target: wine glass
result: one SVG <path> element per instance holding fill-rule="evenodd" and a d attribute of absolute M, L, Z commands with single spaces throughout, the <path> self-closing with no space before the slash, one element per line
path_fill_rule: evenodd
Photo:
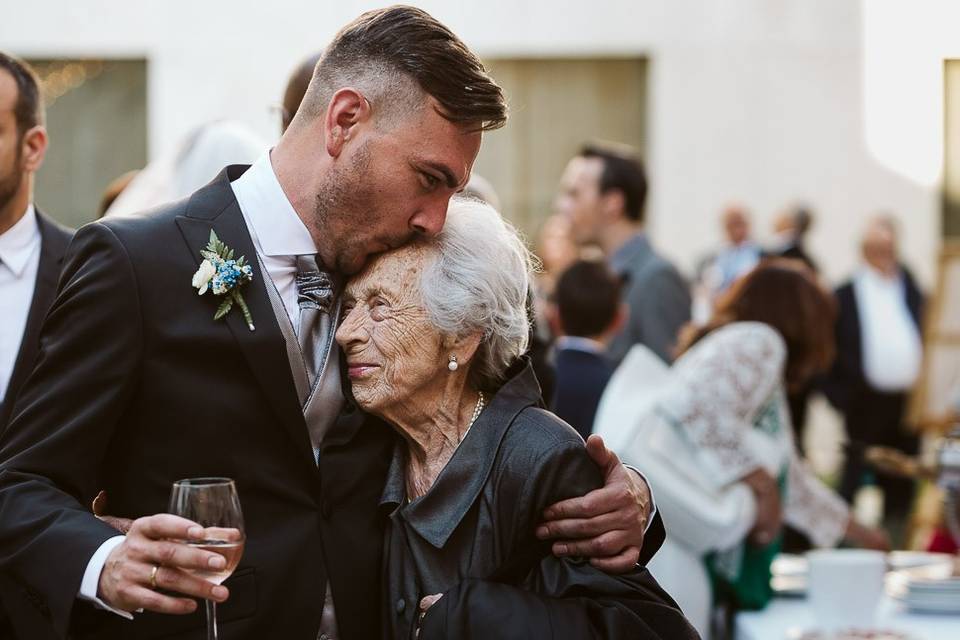
<path fill-rule="evenodd" d="M 238 564 L 243 553 L 245 539 L 243 519 L 235 484 L 232 479 L 211 477 L 180 480 L 174 483 L 171 492 L 169 512 L 190 520 L 207 529 L 204 540 L 186 540 L 184 544 L 220 554 L 226 559 L 226 566 L 219 570 L 191 570 L 196 576 L 219 585 L 230 576 Z M 216 603 L 212 600 L 206 600 L 207 626 L 207 640 L 217 640 Z"/>

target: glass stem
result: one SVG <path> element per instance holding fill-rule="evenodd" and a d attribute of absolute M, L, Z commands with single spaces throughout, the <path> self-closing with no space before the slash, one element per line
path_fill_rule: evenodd
<path fill-rule="evenodd" d="M 207 640 L 218 640 L 216 613 L 216 603 L 212 600 L 205 600 L 206 605 L 207 627 Z"/>

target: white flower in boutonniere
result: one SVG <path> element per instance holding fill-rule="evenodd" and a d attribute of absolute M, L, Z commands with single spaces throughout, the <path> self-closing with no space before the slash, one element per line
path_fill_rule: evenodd
<path fill-rule="evenodd" d="M 246 263 L 244 256 L 234 260 L 234 251 L 221 242 L 212 228 L 207 247 L 199 253 L 204 259 L 199 268 L 192 278 L 192 286 L 198 289 L 198 295 L 204 295 L 209 288 L 215 296 L 225 296 L 214 315 L 215 320 L 223 319 L 235 303 L 240 309 L 251 332 L 255 330 L 251 315 L 240 291 L 240 287 L 253 279 L 252 267 Z"/>

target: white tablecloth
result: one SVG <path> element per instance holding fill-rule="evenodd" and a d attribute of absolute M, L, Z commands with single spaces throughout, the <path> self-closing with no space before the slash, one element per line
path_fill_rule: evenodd
<path fill-rule="evenodd" d="M 789 637 L 788 633 L 800 632 L 813 628 L 814 624 L 812 613 L 805 599 L 774 599 L 765 610 L 757 612 L 745 612 L 737 615 L 735 623 L 735 640 L 784 640 Z M 909 613 L 903 606 L 888 598 L 884 600 L 878 612 L 877 627 L 908 633 L 919 640 L 960 640 L 960 616 Z"/>

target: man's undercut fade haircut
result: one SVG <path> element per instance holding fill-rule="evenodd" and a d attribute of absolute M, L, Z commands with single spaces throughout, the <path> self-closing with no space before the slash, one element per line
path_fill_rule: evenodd
<path fill-rule="evenodd" d="M 352 87 L 363 93 L 379 116 L 404 116 L 423 108 L 427 94 L 437 101 L 440 115 L 452 122 L 477 131 L 493 130 L 503 126 L 507 119 L 507 106 L 502 90 L 492 79 L 477 56 L 449 29 L 422 10 L 407 6 L 395 6 L 365 13 L 339 31 L 317 65 L 301 109 L 307 117 L 323 117 L 333 94 L 341 88 Z"/>
<path fill-rule="evenodd" d="M 35 72 L 27 63 L 16 57 L 0 51 L 0 69 L 10 74 L 13 78 L 17 86 L 17 99 L 15 103 L 14 112 L 18 134 L 21 139 L 28 130 L 44 123 L 44 110 L 39 81 Z"/>

